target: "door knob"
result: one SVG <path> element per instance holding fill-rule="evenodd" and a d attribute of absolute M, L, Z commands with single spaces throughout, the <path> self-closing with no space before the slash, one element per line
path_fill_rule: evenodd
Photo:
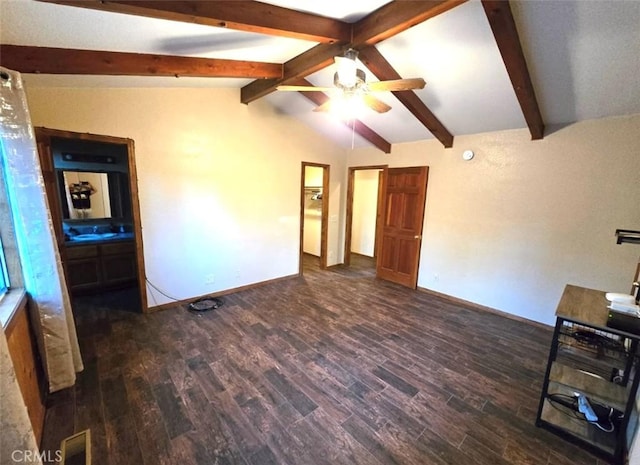
<path fill-rule="evenodd" d="M 414 239 L 421 239 L 421 235 L 416 235 L 415 234 Z"/>

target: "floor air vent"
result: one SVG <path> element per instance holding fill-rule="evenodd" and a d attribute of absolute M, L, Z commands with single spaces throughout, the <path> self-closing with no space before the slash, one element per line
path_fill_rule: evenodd
<path fill-rule="evenodd" d="M 88 429 L 66 438 L 61 441 L 61 445 L 62 465 L 91 465 L 91 439 L 90 430 Z"/>

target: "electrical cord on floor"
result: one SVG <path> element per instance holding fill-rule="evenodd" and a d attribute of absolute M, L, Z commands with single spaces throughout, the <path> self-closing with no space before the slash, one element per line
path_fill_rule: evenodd
<path fill-rule="evenodd" d="M 176 302 L 178 302 L 182 300 L 183 299 L 178 299 L 164 292 L 152 283 L 150 282 L 148 278 L 144 279 L 148 285 L 164 296 Z M 153 292 L 151 295 L 153 296 Z"/>
<path fill-rule="evenodd" d="M 199 313 L 204 312 L 215 309 L 220 307 L 225 303 L 220 298 L 208 297 L 203 297 L 194 301 L 189 304 L 188 309 L 194 312 Z M 146 283 L 152 288 L 164 296 L 176 302 L 182 301 L 182 299 L 178 299 L 166 293 L 150 282 L 147 277 Z M 155 304 L 157 304 L 152 291 L 151 296 Z"/>

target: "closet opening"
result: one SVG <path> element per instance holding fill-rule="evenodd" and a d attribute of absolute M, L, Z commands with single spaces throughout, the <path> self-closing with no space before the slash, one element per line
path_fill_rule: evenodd
<path fill-rule="evenodd" d="M 300 200 L 301 198 L 300 219 L 300 245 L 299 274 L 304 274 L 304 267 L 325 269 L 327 265 L 327 247 L 329 184 L 329 165 L 306 162 L 302 162 Z"/>

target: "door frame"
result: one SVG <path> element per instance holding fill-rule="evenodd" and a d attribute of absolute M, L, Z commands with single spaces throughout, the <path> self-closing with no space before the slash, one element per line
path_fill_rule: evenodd
<path fill-rule="evenodd" d="M 51 138 L 70 139 L 113 144 L 118 145 L 125 145 L 127 149 L 128 172 L 133 229 L 136 252 L 136 259 L 137 275 L 142 313 L 149 313 L 146 291 L 146 274 L 145 270 L 141 218 L 139 203 L 137 175 L 135 159 L 135 148 L 133 139 L 119 137 L 52 129 L 41 127 L 34 127 L 39 150 L 47 147 L 40 155 L 41 160 L 45 161 L 52 170 L 54 166 L 53 154 L 51 150 Z M 53 189 L 46 189 L 55 234 L 65 275 L 67 278 L 66 257 L 64 251 L 64 236 L 62 224 L 62 210 L 57 187 Z"/>
<path fill-rule="evenodd" d="M 327 269 L 327 249 L 329 197 L 330 165 L 303 161 L 301 164 L 300 203 L 300 224 L 299 257 L 299 275 L 303 274 L 304 237 L 304 218 L 305 196 L 305 177 L 306 167 L 318 167 L 323 169 L 322 196 L 321 222 L 320 269 Z"/>
<path fill-rule="evenodd" d="M 344 253 L 344 266 L 350 266 L 351 258 L 351 254 L 353 211 L 353 206 L 355 186 L 355 172 L 362 170 L 380 170 L 381 176 L 378 186 L 376 222 L 375 233 L 374 258 L 379 257 L 378 248 L 380 243 L 379 239 L 380 235 L 382 222 L 380 221 L 382 213 L 384 212 L 384 195 L 388 165 L 371 165 L 367 166 L 348 167 L 348 174 L 346 216 L 345 238 Z"/>

